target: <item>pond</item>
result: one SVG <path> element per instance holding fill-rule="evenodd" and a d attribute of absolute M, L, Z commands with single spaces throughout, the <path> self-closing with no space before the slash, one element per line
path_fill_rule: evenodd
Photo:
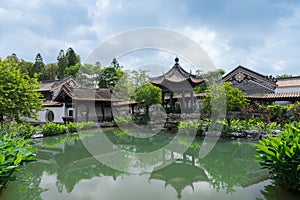
<path fill-rule="evenodd" d="M 155 135 L 139 137 L 132 137 L 128 132 L 115 129 L 96 130 L 81 132 L 77 134 L 45 138 L 35 141 L 38 148 L 37 161 L 26 165 L 21 173 L 15 173 L 16 180 L 9 181 L 6 187 L 1 193 L 1 200 L 61 199 L 103 199 L 107 200 L 122 199 L 141 199 L 145 200 L 160 199 L 203 199 L 207 200 L 212 199 L 299 199 L 299 195 L 291 193 L 281 188 L 275 187 L 269 179 L 266 170 L 261 170 L 253 158 L 256 154 L 254 145 L 255 141 L 247 140 L 225 140 L 219 139 L 212 149 L 204 157 L 199 152 L 202 146 L 206 145 L 203 138 L 192 138 L 188 136 L 176 136 L 172 134 L 160 133 Z"/>

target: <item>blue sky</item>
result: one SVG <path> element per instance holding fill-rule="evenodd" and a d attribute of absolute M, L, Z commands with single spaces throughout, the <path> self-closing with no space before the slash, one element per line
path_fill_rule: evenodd
<path fill-rule="evenodd" d="M 197 0 L 143 0 L 101 0 L 97 1 L 91 0 L 82 1 L 78 0 L 71 1 L 63 0 L 1 0 L 0 5 L 0 57 L 4 58 L 12 53 L 16 53 L 18 57 L 30 61 L 34 61 L 35 56 L 38 52 L 42 54 L 45 63 L 55 62 L 60 49 L 66 49 L 71 46 L 84 60 L 95 47 L 107 39 L 122 32 L 137 28 L 150 27 L 160 27 L 176 31 L 189 37 L 199 44 L 207 53 L 218 68 L 223 68 L 228 72 L 239 65 L 249 68 L 263 74 L 270 74 L 274 75 L 287 73 L 300 76 L 300 1 L 268 0 L 246 0 L 242 1 L 236 0 L 203 1 Z M 123 66 L 143 63 L 143 57 L 138 59 L 124 59 Z M 173 56 L 161 55 L 155 59 L 165 59 L 173 66 Z"/>

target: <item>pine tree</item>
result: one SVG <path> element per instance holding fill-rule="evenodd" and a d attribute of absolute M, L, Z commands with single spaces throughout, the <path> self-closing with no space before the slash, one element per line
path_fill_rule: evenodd
<path fill-rule="evenodd" d="M 66 68 L 68 67 L 68 60 L 64 53 L 64 50 L 60 50 L 59 54 L 57 58 L 58 64 L 57 62 L 58 66 L 58 69 L 57 74 L 58 78 L 62 79 L 63 78 L 65 77 Z"/>

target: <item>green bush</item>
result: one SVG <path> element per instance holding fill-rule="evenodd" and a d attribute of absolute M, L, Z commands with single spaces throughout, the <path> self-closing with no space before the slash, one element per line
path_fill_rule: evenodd
<path fill-rule="evenodd" d="M 17 169 L 18 166 L 23 165 L 27 162 L 34 161 L 36 156 L 35 152 L 36 148 L 34 147 L 33 143 L 30 139 L 26 139 L 23 137 L 19 137 L 17 136 L 18 132 L 10 132 L 9 127 L 10 126 L 5 126 L 1 125 L 0 128 L 0 150 L 1 148 L 0 157 L 0 190 L 1 190 L 14 170 Z"/>
<path fill-rule="evenodd" d="M 128 115 L 124 116 L 118 116 L 114 118 L 115 123 L 119 124 L 119 125 L 123 124 L 121 125 L 127 125 L 131 123 L 132 123 L 132 116 Z"/>
<path fill-rule="evenodd" d="M 77 131 L 80 130 L 84 130 L 93 128 L 95 125 L 95 123 L 91 121 L 87 121 L 89 122 L 81 122 L 75 123 L 75 127 Z"/>
<path fill-rule="evenodd" d="M 23 122 L 21 123 L 11 122 L 7 124 L 4 123 L 0 125 L 2 128 L 3 130 L 4 126 L 8 133 L 12 132 L 18 135 L 19 136 L 25 137 L 27 139 L 32 137 L 30 136 L 32 136 L 38 132 L 38 127 L 35 127 L 29 123 Z"/>
<path fill-rule="evenodd" d="M 66 133 L 66 126 L 61 124 L 51 123 L 47 123 L 42 125 L 42 131 L 44 135 L 45 136 L 49 136 L 58 135 Z"/>
<path fill-rule="evenodd" d="M 146 115 L 133 115 L 132 118 L 133 120 L 136 124 L 147 125 L 150 121 L 151 120 L 148 114 L 144 114 Z"/>
<path fill-rule="evenodd" d="M 185 121 L 181 121 L 178 126 L 179 131 L 186 134 L 190 131 L 197 131 L 197 134 L 200 135 L 205 131 L 207 131 L 209 126 L 212 123 L 208 121 L 205 121 L 191 120 L 187 120 Z"/>
<path fill-rule="evenodd" d="M 77 131 L 76 123 L 71 122 L 65 126 L 67 126 L 67 132 L 72 133 Z"/>
<path fill-rule="evenodd" d="M 268 137 L 260 141 L 260 144 L 256 145 L 259 155 L 255 158 L 259 163 L 262 167 L 268 169 L 271 176 L 274 180 L 276 185 L 279 185 L 291 190 L 296 191 L 300 191 L 300 122 L 288 124 L 285 127 L 284 133 L 281 134 L 277 137 Z"/>
<path fill-rule="evenodd" d="M 43 124 L 42 129 L 44 136 L 49 136 L 58 135 L 66 133 L 72 133 L 80 130 L 84 130 L 93 128 L 95 126 L 94 122 L 90 121 L 86 122 L 80 122 L 76 123 L 70 122 L 70 123 L 66 125 L 54 123 L 49 123 Z"/>
<path fill-rule="evenodd" d="M 178 129 L 181 130 L 193 130 L 197 129 L 196 130 L 198 129 L 200 125 L 199 121 L 195 120 L 189 120 L 185 121 L 181 121 L 178 126 Z"/>

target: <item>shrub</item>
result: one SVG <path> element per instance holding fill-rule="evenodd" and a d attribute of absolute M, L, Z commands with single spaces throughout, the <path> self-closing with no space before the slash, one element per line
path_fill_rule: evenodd
<path fill-rule="evenodd" d="M 118 116 L 114 118 L 115 123 L 119 124 L 120 125 L 126 125 L 132 123 L 132 116 L 128 115 L 124 116 Z"/>
<path fill-rule="evenodd" d="M 0 125 L 2 128 L 2 130 L 3 132 L 5 128 L 7 133 L 14 132 L 17 136 L 21 136 L 27 138 L 25 139 L 32 138 L 30 137 L 38 132 L 38 127 L 35 127 L 29 123 L 24 122 L 22 123 L 11 122 L 7 124 L 4 123 Z"/>
<path fill-rule="evenodd" d="M 182 133 L 188 133 L 190 131 L 197 131 L 197 134 L 200 135 L 204 132 L 207 131 L 208 127 L 209 127 L 210 123 L 209 121 L 205 121 L 191 120 L 187 120 L 185 121 L 181 121 L 178 126 L 179 131 Z"/>
<path fill-rule="evenodd" d="M 75 123 L 71 122 L 65 126 L 67 126 L 67 132 L 72 133 L 77 131 L 77 128 Z"/>
<path fill-rule="evenodd" d="M 80 130 L 90 129 L 94 127 L 95 125 L 95 123 L 91 121 L 87 121 L 89 122 L 83 122 L 75 123 L 75 127 L 77 131 Z"/>
<path fill-rule="evenodd" d="M 291 190 L 296 191 L 300 191 L 300 122 L 288 124 L 285 127 L 284 133 L 282 133 L 277 137 L 268 137 L 260 141 L 260 144 L 256 145 L 259 155 L 255 158 L 259 163 L 262 167 L 268 169 L 272 179 L 274 179 L 276 185 L 279 185 Z"/>
<path fill-rule="evenodd" d="M 179 130 L 195 130 L 195 129 L 197 130 L 199 128 L 200 124 L 197 120 L 189 120 L 185 121 L 181 121 L 178 126 Z"/>
<path fill-rule="evenodd" d="M 23 165 L 27 162 L 34 161 L 36 156 L 35 151 L 36 150 L 31 140 L 30 139 L 26 139 L 23 137 L 18 137 L 16 132 L 11 132 L 6 128 L 9 126 L 5 127 L 1 126 L 0 133 L 0 150 L 1 148 L 0 157 L 0 190 L 1 190 L 8 180 L 12 173 L 18 166 Z"/>
<path fill-rule="evenodd" d="M 134 115 L 133 114 L 132 119 L 136 124 L 147 125 L 150 121 L 151 120 L 149 115 L 147 114 L 143 115 Z M 130 124 L 130 121 L 129 122 Z"/>
<path fill-rule="evenodd" d="M 43 124 L 42 129 L 42 133 L 43 131 L 44 136 L 48 136 L 59 135 L 65 133 L 66 133 L 66 126 L 61 124 L 51 123 L 45 123 L 47 124 Z"/>

